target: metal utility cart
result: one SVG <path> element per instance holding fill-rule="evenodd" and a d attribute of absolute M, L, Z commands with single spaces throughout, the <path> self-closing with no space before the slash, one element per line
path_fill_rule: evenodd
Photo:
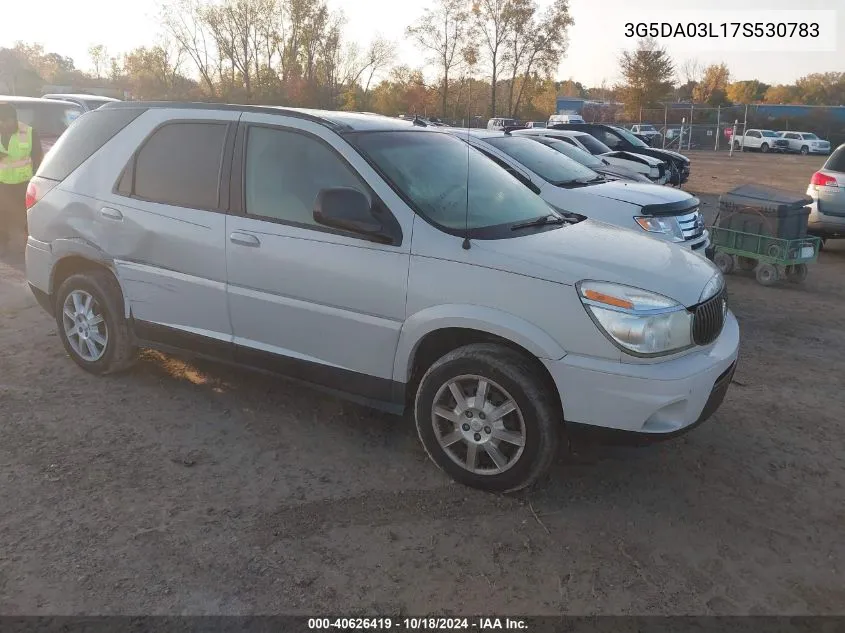
<path fill-rule="evenodd" d="M 710 231 L 711 241 L 715 249 L 714 262 L 725 275 L 737 269 L 755 272 L 756 280 L 762 285 L 771 286 L 783 279 L 798 283 L 804 282 L 808 271 L 807 265 L 817 260 L 821 242 L 819 238 L 807 235 L 807 222 L 811 200 L 778 189 L 753 185 L 746 185 L 737 188 L 721 197 L 718 216 Z"/>

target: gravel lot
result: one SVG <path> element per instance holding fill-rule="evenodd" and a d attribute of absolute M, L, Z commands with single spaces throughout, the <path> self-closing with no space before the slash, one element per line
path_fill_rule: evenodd
<path fill-rule="evenodd" d="M 548 486 L 527 496 L 502 498 L 453 485 L 426 459 L 410 422 L 364 409 L 279 380 L 148 352 L 132 373 L 101 379 L 85 374 L 66 357 L 50 321 L 25 289 L 21 260 L 7 257 L 0 269 L 0 614 L 116 614 L 369 613 L 382 615 L 444 613 L 555 614 L 845 614 L 845 430 L 843 424 L 845 352 L 845 244 L 831 241 L 803 287 L 762 288 L 751 277 L 730 276 L 731 301 L 744 331 L 740 365 L 724 406 L 708 423 L 680 439 L 650 447 L 601 446 L 583 441 L 559 457 Z M 803 191 L 820 158 L 692 152 L 694 176 L 686 188 L 701 195 L 711 212 L 719 194 L 739 183 L 764 182 Z"/>

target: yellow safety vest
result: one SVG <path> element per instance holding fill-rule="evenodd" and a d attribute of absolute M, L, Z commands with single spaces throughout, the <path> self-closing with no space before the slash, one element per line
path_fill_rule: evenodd
<path fill-rule="evenodd" d="M 0 139 L 0 184 L 19 184 L 28 182 L 33 176 L 32 154 L 32 128 L 24 123 L 18 122 L 18 132 L 10 137 L 8 148 L 4 148 Z"/>

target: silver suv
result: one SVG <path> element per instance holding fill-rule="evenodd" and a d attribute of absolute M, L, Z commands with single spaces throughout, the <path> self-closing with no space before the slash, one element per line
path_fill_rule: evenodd
<path fill-rule="evenodd" d="M 586 424 L 664 438 L 687 430 L 717 410 L 732 378 L 739 344 L 739 326 L 727 307 L 723 277 L 710 262 L 680 247 L 623 229 L 558 213 L 496 163 L 451 134 L 391 118 L 361 114 L 223 105 L 126 103 L 107 105 L 81 116 L 45 160 L 29 187 L 26 266 L 29 285 L 43 307 L 54 316 L 68 356 L 87 371 L 101 375 L 130 367 L 140 346 L 200 354 L 240 365 L 274 371 L 393 412 L 412 411 L 420 439 L 433 461 L 460 482 L 489 490 L 515 490 L 531 484 L 549 467 L 566 425 Z"/>

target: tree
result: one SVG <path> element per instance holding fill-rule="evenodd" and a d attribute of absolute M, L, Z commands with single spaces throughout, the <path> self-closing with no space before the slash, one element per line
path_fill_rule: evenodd
<path fill-rule="evenodd" d="M 0 48 L 0 90 L 12 95 L 37 96 L 41 94 L 42 79 L 30 63 L 16 52 L 16 49 Z"/>
<path fill-rule="evenodd" d="M 165 29 L 173 38 L 180 48 L 193 62 L 211 97 L 216 95 L 214 78 L 220 67 L 219 60 L 215 54 L 212 38 L 203 20 L 203 6 L 200 0 L 174 0 L 169 4 L 164 6 L 161 18 Z"/>
<path fill-rule="evenodd" d="M 711 106 L 725 105 L 727 101 L 726 93 L 730 77 L 730 73 L 728 68 L 724 63 L 711 65 L 706 68 L 700 81 L 693 91 L 693 100 L 700 103 L 705 103 Z"/>
<path fill-rule="evenodd" d="M 561 96 L 570 97 L 587 98 L 588 92 L 581 82 L 577 82 L 570 78 L 559 83 L 557 90 L 557 93 Z"/>
<path fill-rule="evenodd" d="M 448 97 L 450 73 L 463 62 L 462 52 L 467 45 L 470 33 L 470 14 L 465 0 L 436 0 L 433 9 L 427 7 L 419 19 L 406 29 L 407 34 L 414 40 L 418 47 L 430 53 L 429 61 L 437 67 L 441 77 L 440 97 L 441 101 L 440 115 L 445 118 Z"/>
<path fill-rule="evenodd" d="M 745 80 L 731 83 L 727 89 L 727 97 L 733 104 L 746 104 L 757 103 L 762 101 L 769 86 L 757 80 Z"/>
<path fill-rule="evenodd" d="M 799 102 L 799 93 L 797 88 L 793 85 L 776 85 L 768 88 L 765 93 L 764 100 L 766 103 L 779 104 L 793 104 Z"/>
<path fill-rule="evenodd" d="M 510 34 L 514 13 L 511 0 L 475 0 L 472 9 L 475 25 L 478 30 L 481 47 L 487 59 L 491 73 L 491 116 L 497 116 L 497 85 L 499 76 L 508 60 L 508 53 L 505 49 L 507 40 Z"/>
<path fill-rule="evenodd" d="M 815 73 L 799 78 L 796 82 L 795 87 L 800 94 L 801 102 L 810 105 L 845 105 L 845 72 L 829 72 L 827 73 Z"/>
<path fill-rule="evenodd" d="M 653 106 L 668 96 L 673 87 L 674 65 L 665 50 L 657 46 L 653 39 L 644 39 L 639 42 L 636 51 L 624 51 L 620 58 L 621 71 L 625 81 L 624 85 L 619 88 L 629 114 L 634 115 L 642 108 Z"/>
<path fill-rule="evenodd" d="M 511 6 L 511 27 L 508 40 L 509 55 L 508 59 L 512 72 L 509 88 L 508 103 L 509 114 L 513 117 L 517 114 L 526 86 L 533 83 L 529 81 L 534 71 L 549 78 L 559 65 L 568 44 L 567 35 L 568 28 L 573 22 L 568 10 L 568 0 L 556 0 L 540 17 L 536 16 L 536 6 L 529 0 L 515 0 Z M 519 87 L 514 100 L 514 90 Z M 516 81 L 521 74 L 521 81 Z"/>
<path fill-rule="evenodd" d="M 109 68 L 110 61 L 110 57 L 104 45 L 103 44 L 89 46 L 88 52 L 94 73 L 95 79 L 101 79 Z"/>

